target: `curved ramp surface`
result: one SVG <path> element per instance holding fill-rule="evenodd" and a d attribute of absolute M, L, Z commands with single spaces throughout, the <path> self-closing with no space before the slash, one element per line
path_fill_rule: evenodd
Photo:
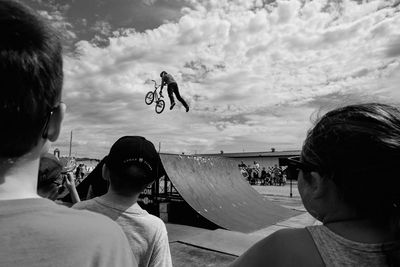
<path fill-rule="evenodd" d="M 220 157 L 201 157 L 177 155 L 161 154 L 161 158 L 168 177 L 184 200 L 195 210 L 205 218 L 221 227 L 229 230 L 247 233 L 261 229 L 298 214 L 299 213 L 274 204 L 264 198 L 245 181 L 239 171 L 236 161 Z"/>

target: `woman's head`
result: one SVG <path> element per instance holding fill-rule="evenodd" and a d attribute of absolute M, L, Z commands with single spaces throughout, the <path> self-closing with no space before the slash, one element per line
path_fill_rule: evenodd
<path fill-rule="evenodd" d="M 47 154 L 42 155 L 40 159 L 40 164 L 39 169 L 37 189 L 40 196 L 54 200 L 58 195 L 59 191 L 62 187 L 63 179 L 61 173 L 63 168 L 61 162 L 53 155 L 49 153 L 45 153 Z"/>
<path fill-rule="evenodd" d="M 375 103 L 352 105 L 330 111 L 317 121 L 314 127 L 309 131 L 302 150 L 302 160 L 318 167 L 318 170 L 323 177 L 332 180 L 344 202 L 353 207 L 362 217 L 386 219 L 399 215 L 400 211 L 400 158 L 400 111 L 393 106 Z"/>

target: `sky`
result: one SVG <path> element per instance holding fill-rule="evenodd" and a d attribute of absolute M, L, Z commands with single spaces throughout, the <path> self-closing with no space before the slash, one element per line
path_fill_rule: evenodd
<path fill-rule="evenodd" d="M 375 101 L 400 105 L 400 0 L 384 1 L 327 1 L 203 0 L 23 0 L 50 21 L 61 34 L 64 48 L 64 76 L 63 101 L 68 105 L 61 136 L 51 147 L 61 149 L 61 155 L 68 155 L 71 130 L 72 134 L 72 155 L 78 157 L 103 158 L 118 138 L 125 135 L 141 135 L 152 141 L 161 152 L 193 154 L 204 153 L 269 151 L 274 148 L 278 151 L 301 149 L 307 131 L 324 112 L 343 105 Z M 187 114 L 179 101 L 173 110 L 169 110 L 170 103 L 165 89 L 164 94 L 167 105 L 163 113 L 155 114 L 154 105 L 146 105 L 144 101 L 145 94 L 154 88 L 151 79 L 160 80 L 159 73 L 164 70 L 173 75 L 179 86 L 180 93 L 191 108 Z"/>

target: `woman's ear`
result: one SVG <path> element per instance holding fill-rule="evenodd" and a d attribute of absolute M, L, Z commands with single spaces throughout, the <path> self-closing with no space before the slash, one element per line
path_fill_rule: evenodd
<path fill-rule="evenodd" d="M 328 183 L 327 179 L 323 176 L 320 175 L 320 173 L 314 171 L 310 173 L 310 185 L 313 197 L 316 198 L 320 198 L 326 194 L 326 190 L 328 190 Z"/>
<path fill-rule="evenodd" d="M 105 165 L 107 164 L 103 164 L 102 169 L 102 178 L 107 181 L 111 180 L 109 178 L 110 173 L 109 168 Z"/>

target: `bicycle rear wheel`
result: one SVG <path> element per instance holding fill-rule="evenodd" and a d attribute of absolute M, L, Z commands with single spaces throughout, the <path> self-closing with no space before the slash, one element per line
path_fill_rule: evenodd
<path fill-rule="evenodd" d="M 154 100 L 154 93 L 150 91 L 150 92 L 147 93 L 145 97 L 145 103 L 148 105 L 152 104 Z"/>
<path fill-rule="evenodd" d="M 164 100 L 161 100 L 157 101 L 155 108 L 156 113 L 160 114 L 161 113 L 162 113 L 165 107 L 165 103 Z"/>

